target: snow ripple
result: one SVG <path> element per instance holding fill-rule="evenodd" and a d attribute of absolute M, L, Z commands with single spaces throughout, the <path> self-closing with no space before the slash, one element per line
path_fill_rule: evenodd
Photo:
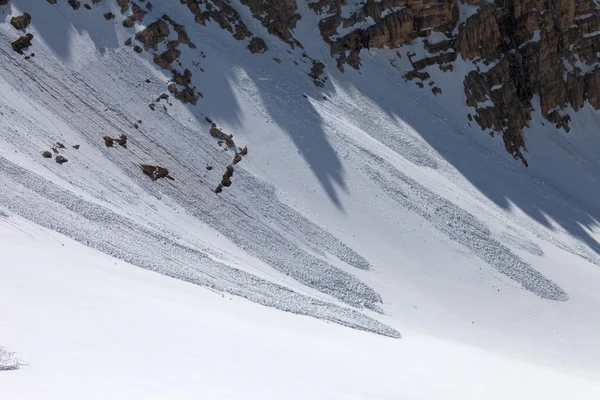
<path fill-rule="evenodd" d="M 164 232 L 152 230 L 108 209 L 84 200 L 70 192 L 0 157 L 0 202 L 12 212 L 45 227 L 66 235 L 86 245 L 138 266 L 185 281 L 242 297 L 254 302 L 289 312 L 330 321 L 353 328 L 396 338 L 400 338 L 400 332 L 356 310 L 301 294 L 290 289 L 214 260 L 201 251 L 182 244 Z M 288 248 L 280 253 L 291 255 L 291 259 L 281 259 L 274 257 L 275 251 L 264 256 L 276 269 L 282 269 L 297 280 L 354 306 L 376 308 L 374 303 L 382 300 L 377 293 L 351 275 L 309 255 L 280 237 L 280 245 Z M 258 230 L 254 237 L 256 246 L 273 246 L 274 237 Z"/>
<path fill-rule="evenodd" d="M 452 240 L 464 246 L 481 259 L 501 273 L 520 284 L 523 288 L 545 299 L 561 301 L 568 301 L 568 294 L 559 286 L 550 280 L 516 255 L 507 247 L 492 237 L 490 230 L 477 218 L 463 209 L 436 194 L 391 166 L 380 157 L 368 151 L 363 149 L 364 153 L 369 157 L 371 162 L 363 167 L 365 172 L 393 199 L 403 207 L 416 213 L 428 221 L 437 229 Z"/>

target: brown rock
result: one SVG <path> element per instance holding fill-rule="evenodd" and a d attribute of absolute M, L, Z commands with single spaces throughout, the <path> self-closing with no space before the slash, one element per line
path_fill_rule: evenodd
<path fill-rule="evenodd" d="M 171 180 L 175 179 L 169 175 L 169 171 L 164 167 L 146 164 L 140 164 L 143 173 L 148 176 L 154 181 L 162 178 L 166 178 Z"/>
<path fill-rule="evenodd" d="M 24 29 L 29 25 L 31 21 L 31 17 L 28 13 L 24 13 L 24 14 L 19 16 L 13 17 L 11 18 L 10 22 L 13 27 L 17 29 Z"/>
<path fill-rule="evenodd" d="M 68 0 L 68 4 L 75 10 L 79 9 L 81 5 L 81 3 L 77 0 Z"/>
<path fill-rule="evenodd" d="M 157 50 L 157 46 L 160 42 L 164 41 L 169 34 L 170 30 L 168 25 L 164 20 L 160 19 L 149 25 L 143 30 L 137 33 L 135 37 L 140 42 L 144 44 L 144 48 L 147 50 L 150 48 Z"/>
<path fill-rule="evenodd" d="M 11 43 L 13 50 L 19 53 L 19 54 L 23 54 L 23 49 L 25 49 L 31 46 L 31 41 L 34 37 L 33 34 L 29 33 L 27 35 L 19 37 L 18 39 Z"/>
<path fill-rule="evenodd" d="M 155 54 L 154 57 L 154 62 L 158 65 L 163 69 L 169 70 L 172 68 L 171 65 L 179 56 L 181 53 L 181 51 L 174 49 L 169 49 L 159 55 Z"/>
<path fill-rule="evenodd" d="M 120 8 L 121 14 L 124 14 L 129 8 L 129 0 L 117 0 L 117 4 L 118 4 Z"/>
<path fill-rule="evenodd" d="M 261 0 L 241 0 L 241 2 L 249 7 L 253 14 L 254 18 L 258 19 L 267 29 L 269 33 L 278 37 L 282 40 L 288 43 L 293 47 L 298 43 L 293 39 L 291 31 L 296 27 L 297 21 L 301 19 L 301 15 L 297 12 L 297 7 L 296 0 L 263 1 Z"/>
<path fill-rule="evenodd" d="M 186 86 L 183 90 L 179 91 L 175 94 L 175 97 L 183 103 L 191 103 L 192 105 L 196 105 L 197 103 L 198 97 L 196 93 L 190 88 Z"/>
<path fill-rule="evenodd" d="M 256 53 L 263 53 L 265 52 L 269 49 L 263 39 L 255 37 L 253 37 L 247 46 L 251 53 L 255 54 Z"/>

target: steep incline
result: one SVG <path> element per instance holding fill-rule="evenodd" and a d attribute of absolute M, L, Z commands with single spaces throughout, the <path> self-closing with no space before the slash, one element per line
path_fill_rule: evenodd
<path fill-rule="evenodd" d="M 380 335 L 390 343 L 411 342 L 392 338 L 433 335 L 557 370 L 596 379 L 600 374 L 595 334 L 600 326 L 600 251 L 598 223 L 600 208 L 598 114 L 589 93 L 569 122 L 569 134 L 547 123 L 551 110 L 536 106 L 550 100 L 541 87 L 513 98 L 511 85 L 518 86 L 513 57 L 544 45 L 545 35 L 512 53 L 496 45 L 485 58 L 477 44 L 471 58 L 465 45 L 483 33 L 470 26 L 487 13 L 500 27 L 517 12 L 488 4 L 466 5 L 455 1 L 371 2 L 354 6 L 334 3 L 227 1 L 47 1 L 11 0 L 0 9 L 0 224 L 21 227 L 24 219 L 133 265 L 190 283 L 199 293 L 207 288 L 273 308 L 334 323 L 333 332 L 359 330 Z M 511 133 L 509 152 L 519 157 L 521 131 L 526 133 L 529 169 L 514 161 L 497 140 L 490 139 L 468 116 L 495 132 Z M 12 356 L 26 351 L 16 332 L 24 328 L 12 313 L 0 329 L 12 329 L 11 341 L 0 342 Z M 380 29 L 399 26 L 390 15 L 412 26 L 408 32 Z M 508 75 L 489 78 L 509 63 Z M 511 111 L 529 121 L 525 131 Z M 15 286 L 26 276 L 15 273 Z"/>

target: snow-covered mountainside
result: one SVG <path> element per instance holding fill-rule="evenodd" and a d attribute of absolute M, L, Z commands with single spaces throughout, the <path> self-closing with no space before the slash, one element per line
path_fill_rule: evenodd
<path fill-rule="evenodd" d="M 581 1 L 575 12 L 560 1 L 465 1 L 457 0 L 344 2 L 340 1 L 160 0 L 0 0 L 0 398 L 20 399 L 79 398 L 367 399 L 596 398 L 600 393 L 600 347 L 596 345 L 600 319 L 600 173 L 596 65 L 596 2 Z M 554 79 L 564 73 L 564 87 L 553 90 Z"/>

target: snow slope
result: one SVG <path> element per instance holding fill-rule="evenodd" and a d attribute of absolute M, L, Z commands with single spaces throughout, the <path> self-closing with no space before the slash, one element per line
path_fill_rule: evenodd
<path fill-rule="evenodd" d="M 10 399 L 72 399 L 84 397 L 88 399 L 177 398 L 258 399 L 272 398 L 301 399 L 311 398 L 336 399 L 395 398 L 428 399 L 434 398 L 501 399 L 517 394 L 523 398 L 592 398 L 600 393 L 600 387 L 592 382 L 544 367 L 534 367 L 523 362 L 426 335 L 417 335 L 395 340 L 257 306 L 237 297 L 226 296 L 140 269 L 77 243 L 63 236 L 15 217 L 0 227 L 3 254 L 7 254 L 1 267 L 0 291 L 11 303 L 10 309 L 3 309 L 2 338 L 22 349 L 18 354 L 24 364 L 16 371 L 4 371 L 0 377 L 0 392 Z"/>
<path fill-rule="evenodd" d="M 459 75 L 467 66 L 434 77 L 444 94 L 438 97 L 404 82 L 386 50 L 363 54 L 361 71 L 338 72 L 316 30 L 317 21 L 303 2 L 298 5 L 303 17 L 295 31 L 309 56 L 327 63 L 329 83 L 322 90 L 314 87 L 300 56 L 242 12 L 249 28 L 265 36 L 270 49 L 265 55 L 254 55 L 215 24 L 197 25 L 179 2 L 155 1 L 152 17 L 166 13 L 183 25 L 199 48 L 182 53 L 182 63 L 199 65 L 192 79 L 204 96 L 196 106 L 162 102 L 153 112 L 147 105 L 165 90 L 168 78 L 144 55 L 119 45 L 134 32 L 101 17 L 107 11 L 118 13 L 115 1 L 105 1 L 88 11 L 22 0 L 0 8 L 1 20 L 24 11 L 31 13 L 35 57 L 25 59 L 9 47 L 19 33 L 7 23 L 0 23 L 0 224 L 2 253 L 0 289 L 0 359 L 22 360 L 19 370 L 0 372 L 0 392 L 14 398 L 126 398 L 353 398 L 596 398 L 600 379 L 600 347 L 595 343 L 600 322 L 600 252 L 598 223 L 598 114 L 590 108 L 579 112 L 568 135 L 534 120 L 527 134 L 529 169 L 507 156 L 499 141 L 468 125 Z M 218 195 L 213 192 L 234 153 L 222 149 L 208 133 L 208 116 L 250 151 L 236 169 L 231 186 Z M 151 180 L 140 172 L 140 162 L 165 166 L 175 180 Z M 58 141 L 65 144 L 63 166 L 40 155 Z M 106 148 L 102 136 L 128 135 L 128 148 Z"/>

